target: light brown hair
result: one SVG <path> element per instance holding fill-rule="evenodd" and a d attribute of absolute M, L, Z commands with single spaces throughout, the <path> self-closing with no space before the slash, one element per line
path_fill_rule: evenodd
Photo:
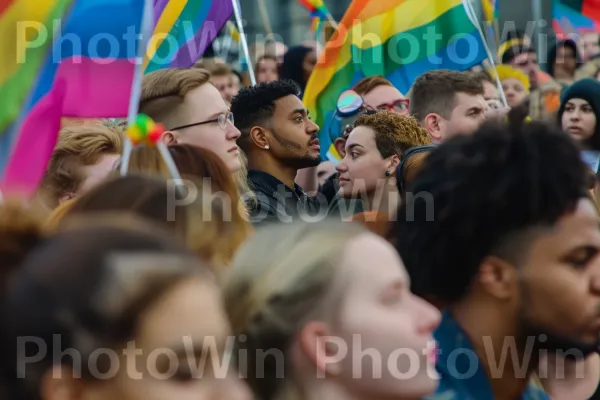
<path fill-rule="evenodd" d="M 418 78 L 411 89 L 410 114 L 414 116 L 418 121 L 422 122 L 428 114 L 434 113 L 448 119 L 456 106 L 456 95 L 459 93 L 465 93 L 469 95 L 483 95 L 484 91 L 483 83 L 480 79 L 476 79 L 471 72 L 463 72 L 447 70 L 433 70 L 425 73 Z"/>
<path fill-rule="evenodd" d="M 365 96 L 366 95 L 376 88 L 380 86 L 394 86 L 391 82 L 384 77 L 380 75 L 374 76 L 363 78 L 363 79 L 356 83 L 352 89 L 361 96 Z"/>
<path fill-rule="evenodd" d="M 426 130 L 413 118 L 409 116 L 403 116 L 388 110 L 384 111 L 379 111 L 372 114 L 363 114 L 354 122 L 354 127 L 362 126 L 366 126 L 372 129 L 374 133 L 375 142 L 378 150 L 383 158 L 387 158 L 395 154 L 401 157 L 405 151 L 412 147 L 430 144 L 431 140 Z"/>
<path fill-rule="evenodd" d="M 209 72 L 203 69 L 195 68 L 190 69 L 176 68 L 158 70 L 144 76 L 142 83 L 142 92 L 139 107 L 139 112 L 147 115 L 155 121 L 164 125 L 167 130 L 177 125 L 181 125 L 182 119 L 186 117 L 185 98 L 190 91 L 199 87 L 209 82 L 210 76 Z"/>
<path fill-rule="evenodd" d="M 102 156 L 110 154 L 121 154 L 123 149 L 123 133 L 119 128 L 100 125 L 80 125 L 64 128 L 60 131 L 57 144 L 50 159 L 41 187 L 46 204 L 52 209 L 58 206 L 60 198 L 69 193 L 77 193 L 85 177 L 79 172 L 81 167 L 94 165 L 99 162 Z"/>

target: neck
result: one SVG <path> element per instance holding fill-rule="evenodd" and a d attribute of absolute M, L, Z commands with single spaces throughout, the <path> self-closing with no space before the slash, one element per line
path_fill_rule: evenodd
<path fill-rule="evenodd" d="M 512 400 L 520 398 L 528 385 L 531 374 L 537 367 L 537 359 L 529 345 L 525 346 L 518 342 L 519 333 L 516 328 L 516 322 L 507 319 L 502 307 L 495 306 L 491 307 L 480 299 L 471 298 L 471 301 L 465 301 L 451 308 L 452 314 L 469 338 L 478 357 L 485 371 L 491 386 L 495 399 L 502 400 Z"/>
<path fill-rule="evenodd" d="M 298 170 L 297 168 L 294 168 L 284 164 L 269 155 L 261 154 L 260 156 L 252 155 L 248 157 L 248 168 L 252 170 L 258 170 L 269 174 L 278 179 L 291 189 L 294 189 L 295 180 Z"/>
<path fill-rule="evenodd" d="M 570 73 L 561 68 L 557 68 L 554 72 L 554 78 L 557 80 L 572 80 L 573 78 L 573 74 Z"/>
<path fill-rule="evenodd" d="M 395 178 L 391 177 L 384 180 L 382 184 L 378 184 L 375 190 L 367 194 L 363 200 L 365 210 L 372 211 L 377 211 L 383 213 L 388 214 L 391 220 L 396 216 L 398 208 L 400 204 L 400 195 L 396 185 Z"/>

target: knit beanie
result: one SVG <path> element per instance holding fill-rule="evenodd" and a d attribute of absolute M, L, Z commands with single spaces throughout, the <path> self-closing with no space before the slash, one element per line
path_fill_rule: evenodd
<path fill-rule="evenodd" d="M 581 99 L 587 101 L 591 106 L 596 117 L 596 121 L 595 133 L 589 141 L 589 144 L 592 150 L 600 151 L 600 81 L 590 78 L 586 78 L 580 80 L 565 88 L 561 94 L 561 101 L 557 116 L 557 121 L 559 126 L 562 126 L 562 115 L 563 115 L 566 103 L 571 99 Z"/>

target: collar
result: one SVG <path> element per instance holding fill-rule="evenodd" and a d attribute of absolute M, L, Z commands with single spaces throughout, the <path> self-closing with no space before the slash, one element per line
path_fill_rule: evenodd
<path fill-rule="evenodd" d="M 284 183 L 270 174 L 263 171 L 257 170 L 248 170 L 248 179 L 254 187 L 258 186 L 262 186 L 266 190 L 270 191 L 271 195 L 276 193 L 283 188 L 285 191 L 293 193 L 298 198 L 303 198 L 308 196 L 302 189 L 299 185 L 295 184 L 293 189 L 284 184 Z"/>
<path fill-rule="evenodd" d="M 442 320 L 434 335 L 439 347 L 439 354 L 436 368 L 440 376 L 440 384 L 436 393 L 431 399 L 440 399 L 444 398 L 465 400 L 494 399 L 493 392 L 485 371 L 480 365 L 480 361 L 469 338 L 449 311 L 443 311 Z M 550 397 L 534 384 L 529 384 L 520 400 L 550 400 Z"/>

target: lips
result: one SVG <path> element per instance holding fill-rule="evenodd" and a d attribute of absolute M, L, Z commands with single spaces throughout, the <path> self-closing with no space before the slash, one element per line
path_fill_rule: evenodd
<path fill-rule="evenodd" d="M 340 176 L 338 178 L 339 183 L 342 184 L 349 182 L 349 178 L 344 177 Z"/>
<path fill-rule="evenodd" d="M 234 146 L 228 150 L 228 153 L 238 153 L 239 151 L 238 146 Z"/>

